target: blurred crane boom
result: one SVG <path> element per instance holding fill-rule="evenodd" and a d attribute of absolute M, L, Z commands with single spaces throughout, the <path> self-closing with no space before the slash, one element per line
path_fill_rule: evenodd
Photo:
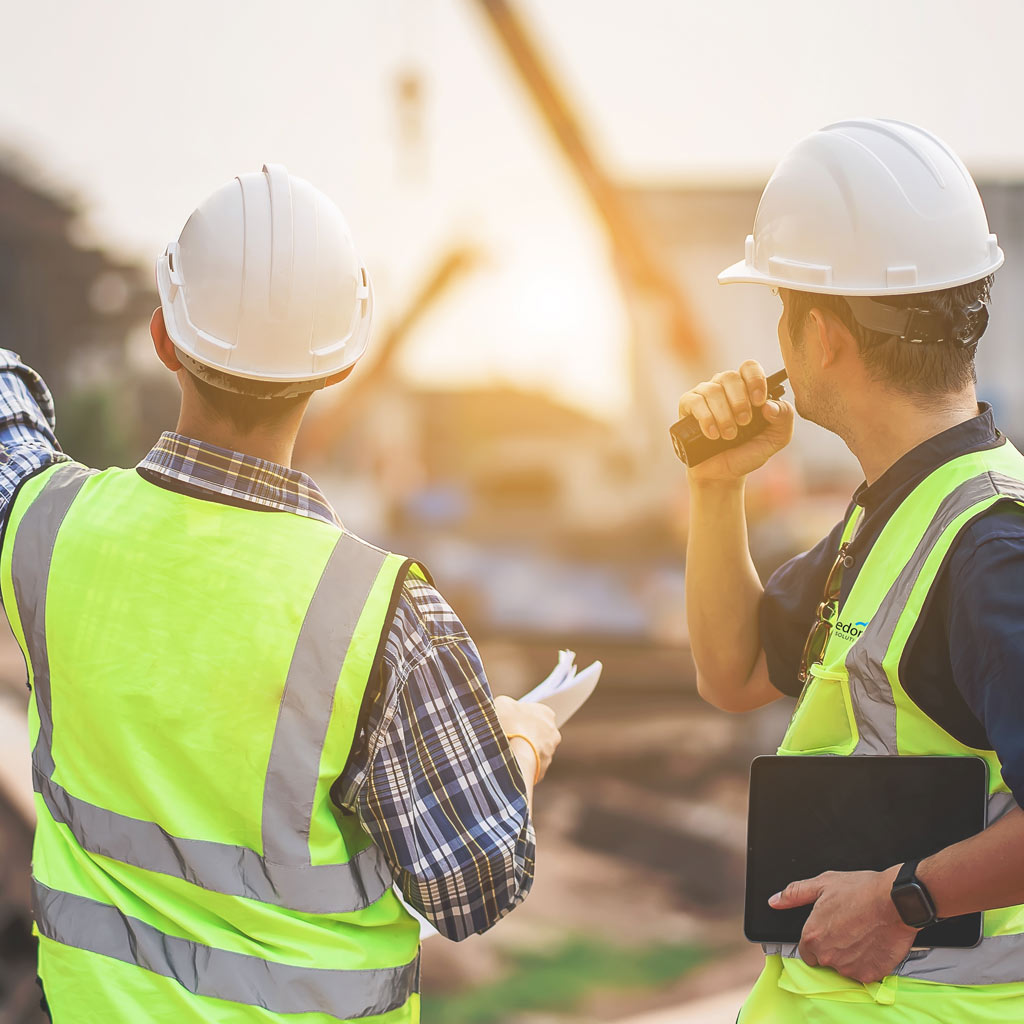
<path fill-rule="evenodd" d="M 607 229 L 613 244 L 619 271 L 633 287 L 652 294 L 667 306 L 670 326 L 670 347 L 684 359 L 698 363 L 704 356 L 705 346 L 689 304 L 656 239 L 638 215 L 628 198 L 599 163 L 569 102 L 540 56 L 539 48 L 530 36 L 524 23 L 506 0 L 472 0 L 487 18 L 553 135 L 572 166 Z"/>
<path fill-rule="evenodd" d="M 478 249 L 461 244 L 446 251 L 396 321 L 390 325 L 380 343 L 374 346 L 377 354 L 372 364 L 359 375 L 357 388 L 346 389 L 322 409 L 310 414 L 297 439 L 297 454 L 303 459 L 324 455 L 333 443 L 342 437 L 378 384 L 392 371 L 392 364 L 405 339 L 423 316 L 448 290 L 456 281 L 479 263 L 481 256 Z"/>

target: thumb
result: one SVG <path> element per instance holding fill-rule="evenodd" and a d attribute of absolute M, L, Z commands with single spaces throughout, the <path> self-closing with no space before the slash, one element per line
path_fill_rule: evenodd
<path fill-rule="evenodd" d="M 791 883 L 782 891 L 773 895 L 768 902 L 775 909 L 788 909 L 807 905 L 813 903 L 820 897 L 824 888 L 823 877 L 820 875 L 810 879 L 795 881 Z"/>
<path fill-rule="evenodd" d="M 769 400 L 762 406 L 762 412 L 766 421 L 770 423 L 774 423 L 788 418 L 792 418 L 793 409 L 790 403 L 783 401 Z"/>

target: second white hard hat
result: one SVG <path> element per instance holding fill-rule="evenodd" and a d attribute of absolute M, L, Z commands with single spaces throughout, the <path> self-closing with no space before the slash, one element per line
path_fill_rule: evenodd
<path fill-rule="evenodd" d="M 178 237 L 157 261 L 157 282 L 166 328 L 184 364 L 196 373 L 229 390 L 253 391 L 245 382 L 278 382 L 281 388 L 260 386 L 258 394 L 279 396 L 304 393 L 322 386 L 325 379 L 353 365 L 364 354 L 369 338 L 374 296 L 369 275 L 357 255 L 345 217 L 331 200 L 305 180 L 289 174 L 283 166 L 270 164 L 260 173 L 245 173 L 218 189 L 195 210 Z"/>
<path fill-rule="evenodd" d="M 1003 265 L 1003 254 L 989 228 L 981 198 L 966 167 L 946 144 L 920 127 L 892 120 L 848 120 L 825 127 L 802 140 L 780 162 L 762 193 L 752 233 L 746 240 L 745 258 L 720 273 L 719 283 L 751 282 L 809 292 L 851 296 L 919 293 L 949 288 L 982 279 Z"/>

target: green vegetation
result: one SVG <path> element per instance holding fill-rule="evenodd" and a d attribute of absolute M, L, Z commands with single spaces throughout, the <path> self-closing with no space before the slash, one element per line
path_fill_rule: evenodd
<path fill-rule="evenodd" d="M 650 946 L 632 949 L 617 947 L 588 938 L 579 937 L 568 940 L 562 946 L 548 951 L 515 953 L 505 976 L 489 984 L 458 993 L 425 996 L 422 1005 L 422 1024 L 504 1024 L 518 1014 L 545 1011 L 571 1012 L 579 1007 L 586 996 L 603 989 L 649 989 L 669 984 L 684 975 L 709 956 L 710 951 L 697 946 L 680 944 Z"/>
<path fill-rule="evenodd" d="M 75 459 L 87 465 L 104 468 L 114 465 L 129 466 L 135 462 L 125 421 L 122 398 L 112 387 L 89 387 L 60 396 L 57 406 L 57 435 L 63 449 Z"/>

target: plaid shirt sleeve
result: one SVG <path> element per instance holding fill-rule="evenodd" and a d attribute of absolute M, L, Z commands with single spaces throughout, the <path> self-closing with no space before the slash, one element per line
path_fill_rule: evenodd
<path fill-rule="evenodd" d="M 34 370 L 22 363 L 18 355 L 6 349 L 0 349 L 0 522 L 5 520 L 15 491 L 22 480 L 55 461 L 63 461 L 68 458 L 61 451 L 54 433 L 55 423 L 53 402 L 45 383 Z"/>
<path fill-rule="evenodd" d="M 498 722 L 478 651 L 454 612 L 433 586 L 412 578 L 405 583 L 381 662 L 381 676 L 368 696 L 361 734 L 335 792 L 339 804 L 355 814 L 389 861 L 405 899 L 446 937 L 457 941 L 488 929 L 524 899 L 534 880 L 535 839 L 521 774 Z"/>

